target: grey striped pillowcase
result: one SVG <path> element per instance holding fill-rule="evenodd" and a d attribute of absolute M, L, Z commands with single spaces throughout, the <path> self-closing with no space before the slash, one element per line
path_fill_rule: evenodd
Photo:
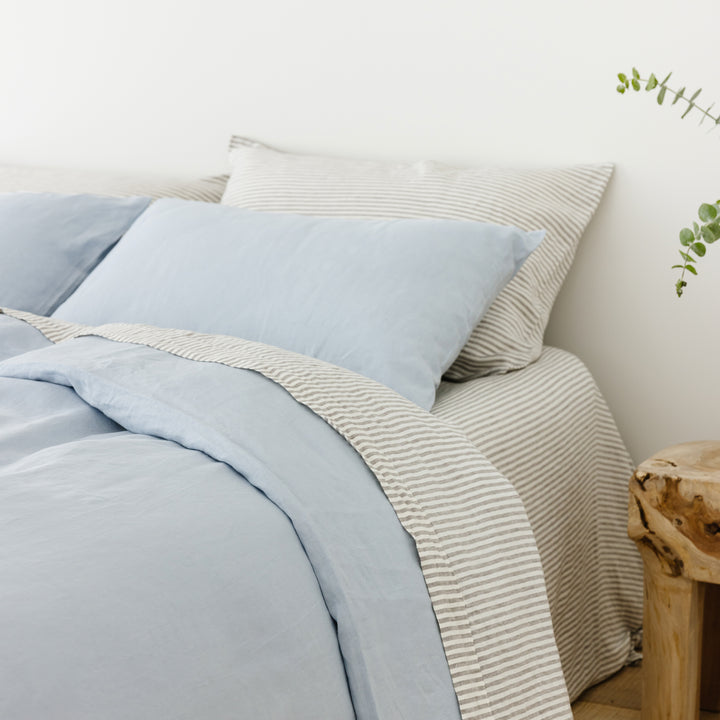
<path fill-rule="evenodd" d="M 131 175 L 58 168 L 6 165 L 0 165 L 0 192 L 31 192 L 35 193 L 48 192 L 64 194 L 89 194 L 118 197 L 141 196 L 155 198 L 169 197 L 216 203 L 220 201 L 227 181 L 226 175 L 187 179 L 148 175 Z"/>
<path fill-rule="evenodd" d="M 461 168 L 435 162 L 395 163 L 285 153 L 244 137 L 234 136 L 230 144 L 232 172 L 221 201 L 225 204 L 259 210 L 330 216 L 383 218 L 443 218 L 480 221 L 516 226 L 527 231 L 545 228 L 546 238 L 491 306 L 444 377 L 459 380 L 522 368 L 539 357 L 545 330 L 552 306 L 571 264 L 579 240 L 600 201 L 613 169 L 611 164 L 590 164 L 551 168 L 519 169 L 489 167 Z"/>

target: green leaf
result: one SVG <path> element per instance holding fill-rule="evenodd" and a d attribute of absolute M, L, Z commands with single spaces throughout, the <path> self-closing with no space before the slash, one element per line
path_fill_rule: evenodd
<path fill-rule="evenodd" d="M 688 254 L 684 252 L 679 250 L 678 252 L 685 261 L 686 263 L 690 263 L 695 262 L 694 258 Z"/>
<path fill-rule="evenodd" d="M 626 75 L 623 73 L 618 73 L 618 76 L 617 76 L 621 83 L 626 84 L 628 83 L 628 79 Z"/>
<path fill-rule="evenodd" d="M 646 91 L 649 91 L 654 89 L 658 84 L 658 83 L 657 79 L 653 73 L 652 72 L 647 81 L 646 87 Z"/>
<path fill-rule="evenodd" d="M 701 242 L 695 242 L 689 247 L 700 257 L 705 256 L 706 252 L 706 246 Z M 703 236 L 704 236 L 706 228 L 703 228 Z"/>
<path fill-rule="evenodd" d="M 632 69 L 633 78 L 639 80 L 640 76 L 639 72 L 634 66 Z"/>
<path fill-rule="evenodd" d="M 713 243 L 716 239 L 712 230 L 707 226 L 702 226 L 701 231 L 702 239 L 709 243 Z"/>
<path fill-rule="evenodd" d="M 709 243 L 713 243 L 720 239 L 720 221 L 716 221 L 705 226 L 707 233 L 704 237 L 705 241 Z"/>
<path fill-rule="evenodd" d="M 681 115 L 681 119 L 684 119 L 691 111 L 695 106 L 694 100 L 697 98 L 701 91 L 701 88 L 694 93 L 688 101 L 688 106 L 684 113 Z"/>
<path fill-rule="evenodd" d="M 683 293 L 683 289 L 687 284 L 688 283 L 682 280 L 678 280 L 675 285 L 676 291 L 678 297 L 682 297 Z"/>
<path fill-rule="evenodd" d="M 691 272 L 692 274 L 697 276 L 697 274 L 698 274 L 696 269 L 693 265 L 687 264 L 685 267 L 685 269 Z"/>
<path fill-rule="evenodd" d="M 672 105 L 676 104 L 683 96 L 686 88 L 684 87 L 675 93 L 675 97 L 672 103 Z"/>
<path fill-rule="evenodd" d="M 702 125 L 706 118 L 709 114 L 711 110 L 715 103 L 714 102 L 709 106 L 707 107 L 701 116 L 700 120 L 699 125 Z"/>
<path fill-rule="evenodd" d="M 633 78 L 632 81 L 632 86 L 635 91 L 639 91 L 641 86 L 640 85 L 639 81 L 637 79 Z"/>
<path fill-rule="evenodd" d="M 701 221 L 705 222 L 709 222 L 713 220 L 717 217 L 717 212 L 716 208 L 712 205 L 704 203 L 699 207 L 698 214 Z"/>
<path fill-rule="evenodd" d="M 689 246 L 695 239 L 694 233 L 688 228 L 684 228 L 679 232 L 679 237 L 681 245 L 685 246 Z"/>
<path fill-rule="evenodd" d="M 672 74 L 672 70 L 663 80 L 661 83 L 662 86 L 666 85 Z"/>
<path fill-rule="evenodd" d="M 626 90 L 626 88 L 624 84 L 618 84 L 616 88 L 617 92 L 621 94 L 624 94 Z"/>
<path fill-rule="evenodd" d="M 663 85 L 659 91 L 658 94 L 657 99 L 657 103 L 661 106 L 663 102 L 666 94 L 667 88 L 667 87 Z"/>
<path fill-rule="evenodd" d="M 697 222 L 693 222 L 693 226 L 694 236 L 698 240 L 700 236 L 700 230 L 699 226 Z"/>

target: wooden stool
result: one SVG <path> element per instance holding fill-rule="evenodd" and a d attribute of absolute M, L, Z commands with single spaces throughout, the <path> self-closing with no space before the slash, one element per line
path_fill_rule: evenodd
<path fill-rule="evenodd" d="M 664 450 L 642 463 L 630 479 L 628 533 L 638 546 L 644 562 L 644 611 L 642 720 L 697 720 L 700 709 L 720 711 L 720 442 L 697 442 L 678 445 Z"/>

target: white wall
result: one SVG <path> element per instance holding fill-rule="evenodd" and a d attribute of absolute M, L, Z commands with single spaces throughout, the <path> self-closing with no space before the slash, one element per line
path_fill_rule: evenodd
<path fill-rule="evenodd" d="M 692 221 L 699 203 L 720 197 L 720 132 L 710 137 L 690 119 L 680 122 L 678 108 L 658 108 L 650 95 L 617 96 L 614 73 L 637 64 L 643 72 L 674 70 L 677 81 L 720 101 L 720 77 L 715 69 L 717 4 L 714 0 L 584 2 L 557 0 L 364 0 L 360 2 L 272 0 L 251 3 L 240 0 L 128 0 L 111 4 L 94 0 L 2 0 L 0 10 L 0 162 L 209 174 L 226 169 L 226 144 L 231 132 L 243 133 L 289 149 L 385 157 L 537 164 L 614 160 L 618 166 L 603 205 L 586 236 L 552 318 L 546 341 L 578 353 L 593 371 L 636 461 L 670 443 L 699 438 L 720 438 L 720 384 L 714 376 L 720 344 L 716 328 L 720 298 L 720 251 L 710 252 L 681 302 L 673 297 L 677 229 Z"/>

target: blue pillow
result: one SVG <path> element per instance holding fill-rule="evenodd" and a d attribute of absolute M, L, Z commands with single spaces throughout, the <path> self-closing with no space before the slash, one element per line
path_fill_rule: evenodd
<path fill-rule="evenodd" d="M 49 315 L 72 293 L 105 254 L 149 204 L 150 198 L 130 198 L 122 199 L 89 195 L 63 195 L 47 193 L 0 193 L 0 306 L 27 311 L 42 315 Z"/>
<path fill-rule="evenodd" d="M 57 311 L 54 317 L 93 325 L 111 322 L 133 322 L 242 337 L 300 352 L 350 369 L 377 380 L 427 409 L 432 406 L 437 385 L 489 305 L 542 239 L 544 231 L 524 232 L 516 228 L 464 221 L 420 219 L 384 220 L 327 218 L 251 211 L 227 206 L 178 200 L 160 200 L 150 207 L 82 285 Z"/>

